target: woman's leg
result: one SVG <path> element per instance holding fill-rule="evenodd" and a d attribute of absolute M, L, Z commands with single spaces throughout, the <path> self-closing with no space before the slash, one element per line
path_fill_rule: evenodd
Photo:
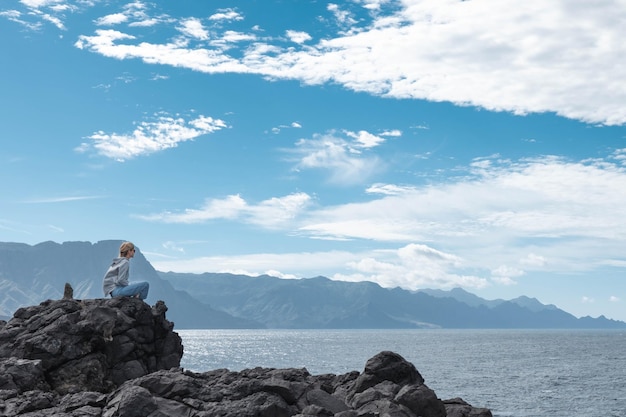
<path fill-rule="evenodd" d="M 137 284 L 136 282 L 137 288 L 137 295 L 140 299 L 144 300 L 147 298 L 149 289 L 149 283 L 147 282 L 138 282 Z"/>
<path fill-rule="evenodd" d="M 133 297 L 135 296 L 143 300 L 147 297 L 149 289 L 149 282 L 135 282 L 123 287 L 116 287 L 111 293 L 112 297 L 122 297 L 124 296 Z"/>

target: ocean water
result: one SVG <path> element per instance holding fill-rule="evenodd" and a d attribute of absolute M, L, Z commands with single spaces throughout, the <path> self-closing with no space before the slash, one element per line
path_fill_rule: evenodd
<path fill-rule="evenodd" d="M 236 371 L 257 366 L 279 368 L 305 368 L 313 375 L 328 373 L 341 374 L 355 370 L 362 372 L 367 359 L 384 350 L 394 351 L 415 365 L 429 387 L 442 399 L 460 397 L 474 406 L 489 408 L 495 417 L 626 417 L 626 331 L 566 330 L 178 330 L 185 346 L 181 367 L 198 372 L 223 368 Z"/>

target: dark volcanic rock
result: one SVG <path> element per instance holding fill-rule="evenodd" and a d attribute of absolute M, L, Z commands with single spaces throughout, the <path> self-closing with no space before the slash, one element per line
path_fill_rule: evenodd
<path fill-rule="evenodd" d="M 0 369 L 9 369 L 13 372 L 0 376 L 0 388 L 17 389 L 21 392 L 28 389 L 46 387 L 61 394 L 83 391 L 109 392 L 126 381 L 155 371 L 179 366 L 182 355 L 182 345 L 180 337 L 173 330 L 173 324 L 165 319 L 166 306 L 161 302 L 152 308 L 141 300 L 128 298 L 79 300 L 67 299 L 43 302 L 38 306 L 19 309 L 14 316 L 0 331 L 0 359 Z M 24 374 L 41 377 L 39 382 L 25 381 Z"/>
<path fill-rule="evenodd" d="M 447 413 L 447 417 L 492 417 L 492 413 L 488 409 L 484 408 L 477 408 L 473 407 L 469 404 L 460 398 L 453 398 L 455 399 L 445 400 L 444 403 Z"/>
<path fill-rule="evenodd" d="M 428 387 L 415 367 L 396 353 L 385 351 L 368 360 L 362 374 L 356 371 L 341 375 L 328 374 L 313 376 L 305 369 L 254 368 L 237 372 L 221 369 L 200 373 L 189 372 L 179 368 L 182 351 L 181 339 L 173 330 L 173 325 L 165 319 L 166 306 L 160 302 L 151 308 L 141 300 L 122 298 L 116 299 L 46 301 L 40 305 L 19 310 L 7 324 L 0 323 L 0 416 L 45 417 L 165 417 L 170 416 L 203 417 L 215 416 L 230 417 L 378 417 L 492 417 L 487 409 L 474 408 L 460 399 L 443 401 Z"/>
<path fill-rule="evenodd" d="M 225 369 L 196 373 L 176 369 L 159 371 L 127 382 L 110 395 L 108 404 L 103 411 L 103 416 L 129 417 L 142 415 L 157 416 L 213 416 L 236 417 L 285 417 L 290 416 L 307 417 L 311 416 L 360 417 L 388 416 L 401 417 L 446 417 L 446 404 L 436 397 L 435 393 L 426 386 L 413 365 L 392 352 L 382 352 L 369 360 L 364 374 L 354 372 L 339 376 L 330 374 L 316 376 L 309 374 L 306 369 L 287 369 L 257 368 L 234 372 Z M 490 413 L 479 415 L 473 407 L 463 402 L 464 409 L 455 407 L 456 417 L 490 417 Z M 363 380 L 376 383 L 365 388 Z M 138 409 L 142 409 L 144 414 L 135 414 Z"/>

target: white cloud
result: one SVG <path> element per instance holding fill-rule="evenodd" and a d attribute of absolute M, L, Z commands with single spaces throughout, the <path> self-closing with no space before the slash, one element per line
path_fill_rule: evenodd
<path fill-rule="evenodd" d="M 581 301 L 582 303 L 587 304 L 594 303 L 595 301 L 595 299 L 591 297 L 585 296 L 584 295 L 581 299 Z"/>
<path fill-rule="evenodd" d="M 240 13 L 233 9 L 227 8 L 229 9 L 223 9 L 219 12 L 214 14 L 209 17 L 210 20 L 218 21 L 227 20 L 243 20 L 243 15 L 242 17 Z"/>
<path fill-rule="evenodd" d="M 249 70 L 239 60 L 231 58 L 217 50 L 201 49 L 189 49 L 178 41 L 166 44 L 153 44 L 145 42 L 135 45 L 115 45 L 119 41 L 135 40 L 135 36 L 112 30 L 96 30 L 96 36 L 87 36 L 81 35 L 75 45 L 78 49 L 89 49 L 105 56 L 118 59 L 141 58 L 147 63 L 186 67 L 196 70 L 209 73 L 236 72 L 246 72 Z"/>
<path fill-rule="evenodd" d="M 298 49 L 280 39 L 268 39 L 263 43 L 248 35 L 243 41 L 258 42 L 253 45 L 241 44 L 242 49 L 230 56 L 224 51 L 167 43 L 152 43 L 144 37 L 140 43 L 129 36 L 112 37 L 110 32 L 96 31 L 96 36 L 81 36 L 77 45 L 103 55 L 122 59 L 139 58 L 146 62 L 188 68 L 209 73 L 222 72 L 253 73 L 276 79 L 296 79 L 309 84 L 334 82 L 353 90 L 389 97 L 443 101 L 523 114 L 531 112 L 553 112 L 566 117 L 595 123 L 626 124 L 626 85 L 619 82 L 626 57 L 626 24 L 626 9 L 620 2 L 601 0 L 591 3 L 580 2 L 529 0 L 514 7 L 501 1 L 405 0 L 402 9 L 376 13 L 370 26 L 328 37 L 316 45 L 304 45 Z M 356 25 L 351 15 L 333 3 L 327 9 L 344 25 Z M 211 16 L 212 20 L 241 19 L 239 13 L 231 10 Z M 380 3 L 367 1 L 363 6 L 372 10 Z M 294 34 L 301 33 L 295 28 L 286 28 Z"/>
<path fill-rule="evenodd" d="M 622 300 L 618 297 L 614 296 L 610 296 L 609 299 L 610 302 L 617 303 L 621 301 Z"/>
<path fill-rule="evenodd" d="M 176 21 L 166 15 L 148 16 L 149 8 L 147 4 L 136 0 L 135 2 L 129 3 L 123 6 L 123 11 L 104 16 L 96 20 L 95 24 L 99 26 L 106 26 L 117 25 L 127 23 L 129 27 L 133 27 L 142 28 L 151 27 L 159 23 L 173 22 Z"/>
<path fill-rule="evenodd" d="M 399 137 L 402 136 L 402 132 L 400 130 L 396 129 L 393 130 L 385 131 L 379 134 L 382 136 Z"/>
<path fill-rule="evenodd" d="M 207 30 L 203 27 L 202 23 L 199 19 L 195 18 L 189 18 L 180 22 L 180 26 L 178 29 L 180 32 L 187 36 L 201 40 L 205 40 L 209 39 L 209 34 Z"/>
<path fill-rule="evenodd" d="M 56 16 L 54 16 L 50 14 L 45 13 L 41 15 L 42 19 L 51 23 L 59 29 L 61 30 L 65 30 L 66 29 L 64 24 L 60 18 Z"/>
<path fill-rule="evenodd" d="M 239 42 L 254 41 L 257 39 L 256 35 L 250 34 L 234 31 L 225 31 L 223 35 L 220 40 L 227 43 L 234 43 Z"/>
<path fill-rule="evenodd" d="M 374 184 L 367 189 L 366 190 L 367 193 L 375 194 L 392 195 L 402 195 L 416 190 L 415 186 L 403 186 L 391 184 L 386 184 L 378 183 Z"/>
<path fill-rule="evenodd" d="M 491 279 L 496 282 L 503 285 L 515 285 L 517 282 L 513 279 L 524 275 L 525 273 L 523 270 L 505 265 L 501 265 L 495 269 L 491 271 Z"/>
<path fill-rule="evenodd" d="M 301 128 L 302 126 L 297 122 L 292 122 L 291 124 L 287 125 L 280 125 L 271 129 L 272 133 L 277 134 L 279 134 L 280 133 L 282 129 L 295 128 Z"/>
<path fill-rule="evenodd" d="M 11 20 L 18 19 L 20 18 L 21 14 L 19 11 L 15 10 L 7 10 L 0 12 L 0 16 L 5 17 Z"/>
<path fill-rule="evenodd" d="M 8 20 L 21 25 L 30 30 L 36 31 L 41 29 L 42 25 L 41 22 L 34 22 L 36 23 L 29 22 L 23 19 L 22 13 L 16 10 L 8 10 L 6 11 L 0 12 L 0 17 L 8 18 Z"/>
<path fill-rule="evenodd" d="M 65 17 L 64 13 L 74 11 L 78 7 L 70 4 L 65 4 L 65 0 L 20 0 L 20 3 L 24 5 L 28 10 L 24 13 L 18 14 L 25 19 L 27 18 L 47 22 L 52 24 L 60 30 L 67 30 L 63 21 Z M 25 27 L 31 30 L 38 30 L 42 28 L 41 22 L 29 22 L 17 16 L 9 14 L 5 14 L 4 16 L 17 23 L 21 24 Z"/>
<path fill-rule="evenodd" d="M 622 148 L 624 149 L 619 149 L 614 152 L 613 154 L 613 158 L 621 163 L 621 164 L 626 165 L 626 148 Z"/>
<path fill-rule="evenodd" d="M 55 4 L 61 3 L 65 0 L 20 0 L 20 2 L 28 7 L 35 8 L 39 8 L 51 6 Z"/>
<path fill-rule="evenodd" d="M 346 25 L 350 26 L 355 24 L 356 20 L 354 19 L 349 11 L 340 9 L 339 5 L 332 3 L 327 5 L 327 10 L 331 12 L 336 20 L 340 25 Z"/>
<path fill-rule="evenodd" d="M 108 26 L 115 25 L 126 22 L 128 20 L 128 16 L 123 13 L 115 13 L 99 18 L 94 23 L 99 26 Z"/>
<path fill-rule="evenodd" d="M 356 0 L 358 3 L 359 1 L 364 4 L 363 5 L 364 8 L 372 10 L 378 10 L 382 7 L 380 6 L 389 2 L 389 0 Z"/>
<path fill-rule="evenodd" d="M 154 121 L 142 121 L 131 133 L 108 133 L 100 131 L 87 137 L 93 141 L 89 143 L 84 143 L 75 149 L 79 152 L 86 152 L 93 149 L 100 155 L 120 161 L 127 160 L 141 155 L 145 155 L 175 147 L 181 142 L 192 140 L 196 138 L 219 130 L 228 127 L 224 121 L 201 115 L 194 119 L 186 121 L 181 117 L 173 117 L 166 115 L 158 115 Z"/>
<path fill-rule="evenodd" d="M 362 130 L 358 132 L 345 131 L 347 136 L 355 139 L 355 146 L 361 148 L 372 148 L 377 146 L 385 142 L 385 139 L 379 136 L 377 136 L 366 131 Z"/>
<path fill-rule="evenodd" d="M 308 41 L 312 39 L 312 38 L 308 33 L 300 31 L 288 30 L 287 29 L 286 34 L 286 35 L 292 42 L 296 43 L 301 44 Z"/>
<path fill-rule="evenodd" d="M 96 30 L 98 37 L 79 37 L 79 40 L 74 44 L 78 49 L 93 48 L 104 48 L 113 46 L 114 42 L 118 40 L 129 40 L 135 39 L 135 37 L 115 30 Z M 125 53 L 117 56 L 120 59 L 126 58 Z"/>

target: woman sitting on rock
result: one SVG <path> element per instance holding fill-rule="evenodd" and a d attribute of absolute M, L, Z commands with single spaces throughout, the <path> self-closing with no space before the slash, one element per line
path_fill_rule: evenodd
<path fill-rule="evenodd" d="M 117 297 L 121 297 L 125 296 L 137 298 L 144 300 L 147 297 L 149 289 L 149 282 L 141 282 L 129 283 L 128 279 L 129 275 L 129 260 L 135 255 L 135 247 L 133 243 L 129 242 L 123 242 L 119 250 L 120 256 L 113 259 L 111 266 L 107 270 L 103 280 L 103 290 L 105 296 Z"/>

